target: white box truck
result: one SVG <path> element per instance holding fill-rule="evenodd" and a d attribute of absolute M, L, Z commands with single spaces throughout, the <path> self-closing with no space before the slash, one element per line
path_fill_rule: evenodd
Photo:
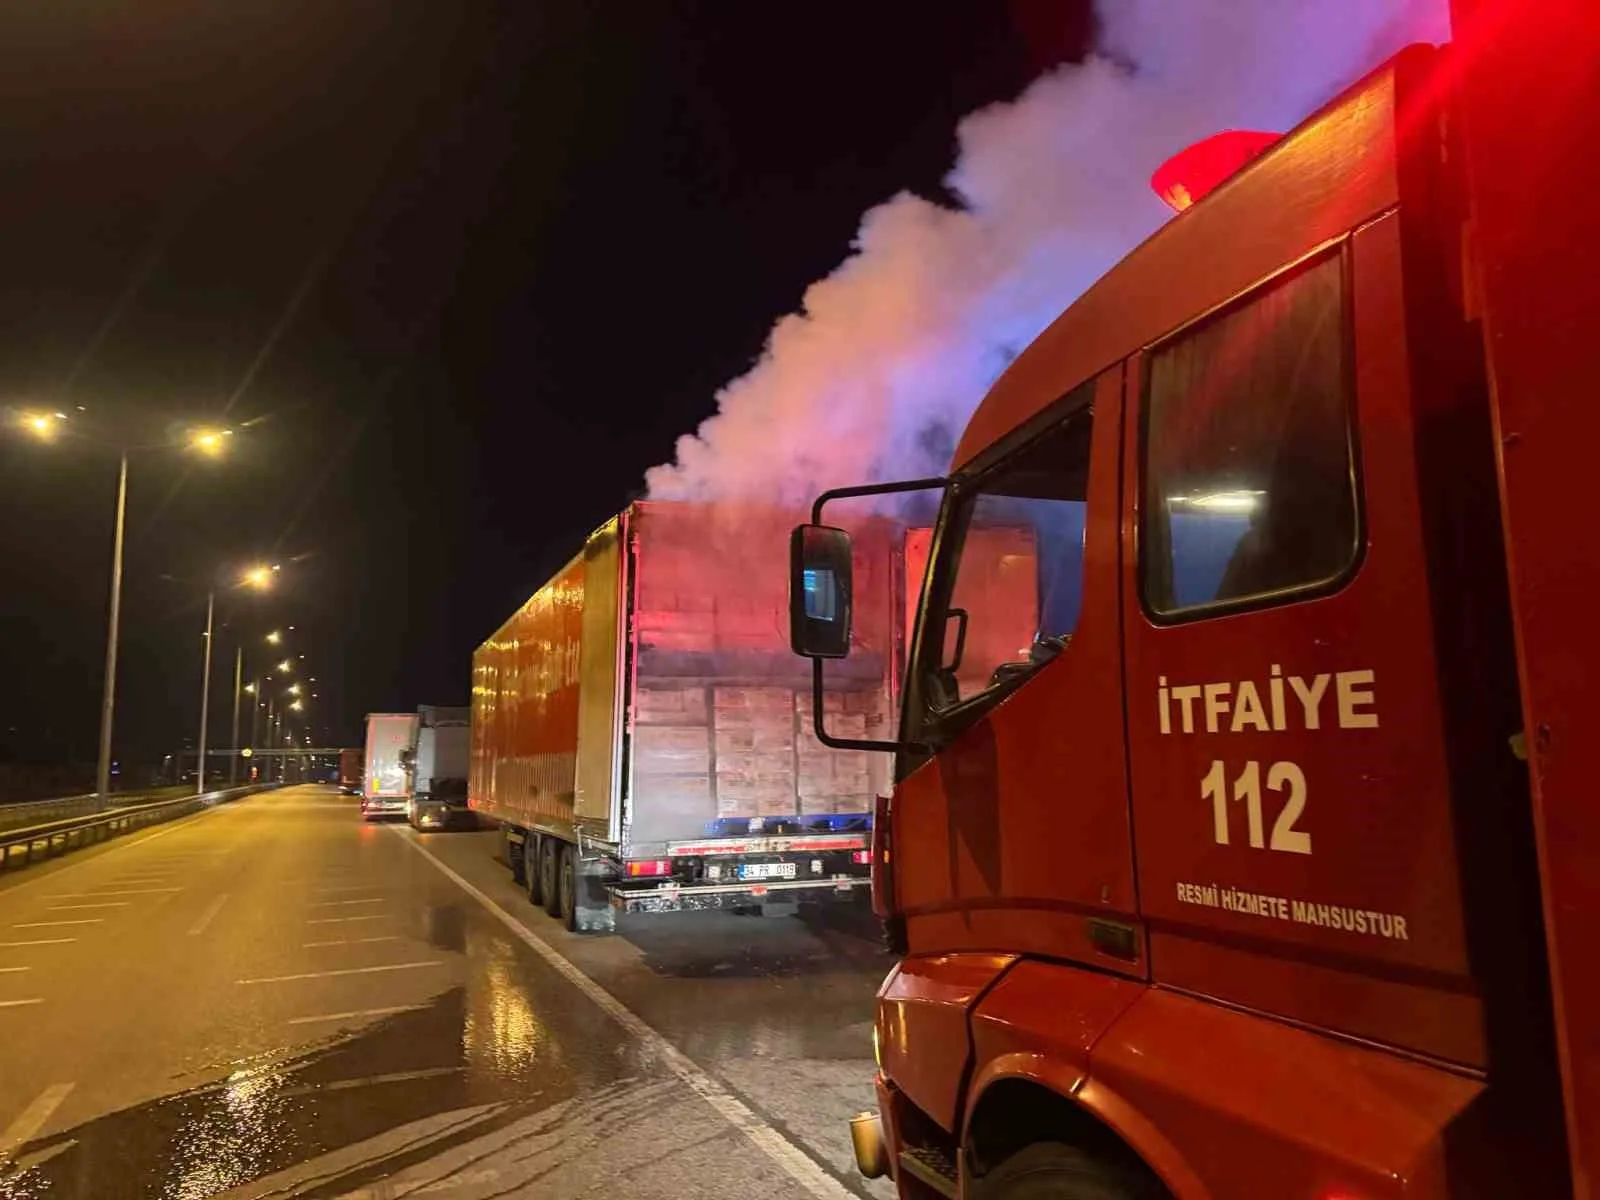
<path fill-rule="evenodd" d="M 418 716 L 414 713 L 374 713 L 367 716 L 367 733 L 361 795 L 361 812 L 364 820 L 370 821 L 385 816 L 402 816 L 406 814 L 411 794 L 411 781 L 404 762 L 405 754 L 414 744 Z"/>

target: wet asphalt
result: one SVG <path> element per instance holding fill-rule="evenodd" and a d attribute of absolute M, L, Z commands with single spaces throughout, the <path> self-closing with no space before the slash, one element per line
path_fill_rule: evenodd
<path fill-rule="evenodd" d="M 708 912 L 624 918 L 613 937 L 573 936 L 529 904 L 500 861 L 494 832 L 431 833 L 360 822 L 353 800 L 309 785 L 263 794 L 0 880 L 0 1197 L 521 1196 L 884 1196 L 852 1173 L 845 1119 L 871 1102 L 870 1000 L 889 964 L 868 915 L 849 905 L 777 920 Z"/>

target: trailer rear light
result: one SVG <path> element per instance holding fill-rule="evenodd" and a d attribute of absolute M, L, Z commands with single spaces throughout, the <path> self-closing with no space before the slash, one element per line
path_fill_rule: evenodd
<path fill-rule="evenodd" d="M 1150 180 L 1151 187 L 1161 199 L 1177 212 L 1183 211 L 1215 189 L 1281 138 L 1280 134 L 1260 131 L 1228 130 L 1202 140 L 1177 153 L 1157 168 Z"/>
<path fill-rule="evenodd" d="M 867 865 L 871 863 L 872 856 L 870 850 L 857 850 L 852 852 L 852 862 L 859 865 Z"/>
<path fill-rule="evenodd" d="M 631 877 L 651 877 L 668 875 L 672 873 L 672 863 L 668 860 L 645 860 L 627 862 L 627 874 Z"/>

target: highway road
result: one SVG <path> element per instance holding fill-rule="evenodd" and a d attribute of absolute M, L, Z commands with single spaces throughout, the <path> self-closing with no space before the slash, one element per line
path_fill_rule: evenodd
<path fill-rule="evenodd" d="M 0 1197 L 517 1196 L 884 1196 L 850 1168 L 846 1117 L 871 1103 L 870 998 L 890 963 L 859 914 L 847 909 L 813 922 L 700 913 L 625 919 L 615 937 L 577 937 L 532 907 L 498 861 L 496 833 L 417 834 L 403 825 L 363 825 L 351 799 L 305 785 L 259 795 L 22 872 L 0 883 Z"/>

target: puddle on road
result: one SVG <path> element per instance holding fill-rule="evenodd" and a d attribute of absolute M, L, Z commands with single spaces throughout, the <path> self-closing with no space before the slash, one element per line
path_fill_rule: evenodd
<path fill-rule="evenodd" d="M 655 1072 L 608 1018 L 590 1006 L 574 1004 L 564 982 L 517 959 L 514 947 L 501 937 L 446 918 L 441 908 L 429 925 L 472 955 L 473 979 L 414 1010 L 394 1014 L 280 1060 L 238 1063 L 224 1079 L 101 1117 L 21 1149 L 14 1170 L 0 1177 L 0 1199 L 142 1197 L 197 1200 L 428 1118 L 474 1110 L 475 1116 L 430 1139 L 429 1154 L 456 1138 L 478 1137 L 501 1121 L 516 1121 L 579 1093 Z M 403 1144 L 380 1163 L 362 1162 L 356 1174 L 380 1178 L 407 1162 Z M 336 1195 L 361 1181 L 342 1170 L 337 1180 L 323 1181 Z"/>

